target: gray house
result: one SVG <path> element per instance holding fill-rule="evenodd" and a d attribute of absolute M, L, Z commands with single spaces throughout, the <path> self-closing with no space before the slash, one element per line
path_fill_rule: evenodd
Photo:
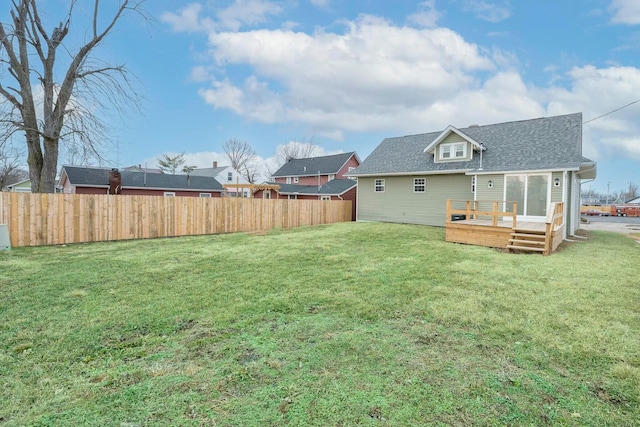
<path fill-rule="evenodd" d="M 517 201 L 517 219 L 531 222 L 544 221 L 551 202 L 564 202 L 564 222 L 567 234 L 573 234 L 579 225 L 580 211 L 580 184 L 582 179 L 593 179 L 596 175 L 596 164 L 582 155 L 582 115 L 578 113 L 566 115 L 480 126 L 476 125 L 460 129 L 450 126 L 442 131 L 385 139 L 358 168 L 348 174 L 358 179 L 357 220 L 377 221 L 445 226 L 447 199 L 479 201 Z"/>

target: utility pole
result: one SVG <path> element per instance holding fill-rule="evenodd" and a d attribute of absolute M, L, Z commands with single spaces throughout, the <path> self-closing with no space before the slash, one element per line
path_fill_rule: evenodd
<path fill-rule="evenodd" d="M 605 205 L 608 206 L 609 204 L 609 198 L 610 186 L 611 182 L 609 181 L 607 185 L 607 192 L 606 201 Z"/>

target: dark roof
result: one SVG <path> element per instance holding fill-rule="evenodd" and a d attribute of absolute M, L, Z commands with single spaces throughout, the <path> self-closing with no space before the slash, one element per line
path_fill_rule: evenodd
<path fill-rule="evenodd" d="M 334 179 L 320 186 L 320 188 L 316 185 L 281 184 L 276 184 L 280 186 L 279 193 L 284 194 L 325 195 L 341 195 L 348 191 L 358 184 L 356 181 L 351 179 Z"/>
<path fill-rule="evenodd" d="M 323 175 L 338 173 L 342 167 L 346 164 L 349 159 L 357 153 L 349 152 L 332 155 L 299 159 L 291 159 L 286 163 L 271 176 L 276 177 L 299 176 L 309 176 L 318 174 Z"/>
<path fill-rule="evenodd" d="M 435 163 L 433 155 L 425 153 L 424 149 L 443 132 L 436 132 L 400 137 L 386 138 L 356 170 L 352 171 L 349 175 L 365 175 L 407 173 L 435 173 L 449 171 L 505 172 L 511 171 L 556 170 L 577 170 L 581 164 L 593 162 L 581 155 L 582 143 L 582 113 L 567 115 L 463 128 L 459 130 L 484 146 L 485 150 L 482 154 L 482 169 L 480 170 L 480 152 L 474 152 L 472 160 L 468 161 Z"/>
<path fill-rule="evenodd" d="M 222 167 L 210 168 L 198 168 L 194 169 L 191 173 L 192 176 L 205 176 L 214 177 L 218 175 L 224 171 L 224 170 L 229 168 L 229 166 L 220 166 Z"/>
<path fill-rule="evenodd" d="M 122 188 L 143 188 L 169 190 L 212 191 L 223 191 L 222 185 L 212 177 L 194 176 L 165 174 L 149 173 L 121 170 Z M 77 186 L 103 187 L 108 188 L 109 184 L 109 174 L 112 169 L 106 168 L 99 168 L 68 166 L 63 166 L 63 171 L 67 176 L 71 184 Z"/>

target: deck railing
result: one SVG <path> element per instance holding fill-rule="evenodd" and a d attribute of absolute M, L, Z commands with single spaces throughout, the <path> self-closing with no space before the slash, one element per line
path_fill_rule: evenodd
<path fill-rule="evenodd" d="M 512 228 L 516 230 L 517 218 L 517 201 L 487 201 L 455 200 L 447 199 L 446 223 L 452 222 L 452 217 L 456 215 L 464 215 L 466 219 L 490 219 L 492 226 L 497 227 L 501 218 L 507 218 L 511 217 L 512 221 Z"/>
<path fill-rule="evenodd" d="M 518 224 L 517 217 L 517 201 L 483 201 L 461 200 L 447 200 L 445 227 L 459 221 L 462 227 L 474 227 L 475 232 L 482 233 L 481 227 L 497 227 L 508 230 L 512 237 L 505 238 L 516 238 L 514 233 L 521 233 L 517 243 L 538 248 L 542 247 L 526 241 L 530 234 L 541 234 L 544 229 L 544 254 L 548 255 L 562 242 L 564 235 L 563 229 L 564 225 L 564 203 L 560 202 L 550 203 L 544 223 L 540 222 L 535 228 L 531 228 L 531 222 Z M 478 238 L 479 242 L 493 233 L 493 238 L 496 235 L 494 231 L 485 233 L 483 238 Z M 462 243 L 471 243 L 463 239 Z M 540 240 L 537 244 L 543 244 Z M 497 241 L 491 240 L 492 244 Z"/>
<path fill-rule="evenodd" d="M 548 255 L 555 249 L 553 243 L 553 232 L 557 227 L 559 228 L 563 226 L 564 222 L 564 202 L 552 202 L 548 210 L 547 215 L 545 221 L 545 250 L 544 254 Z"/>

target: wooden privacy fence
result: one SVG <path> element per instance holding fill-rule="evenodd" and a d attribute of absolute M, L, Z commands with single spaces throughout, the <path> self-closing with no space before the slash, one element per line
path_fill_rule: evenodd
<path fill-rule="evenodd" d="M 0 193 L 0 224 L 8 224 L 12 247 L 62 244 L 88 242 L 241 232 L 261 232 L 276 228 L 283 228 L 351 221 L 351 201 L 339 201 L 227 198 L 169 197 L 153 196 L 52 194 L 13 193 Z"/>

